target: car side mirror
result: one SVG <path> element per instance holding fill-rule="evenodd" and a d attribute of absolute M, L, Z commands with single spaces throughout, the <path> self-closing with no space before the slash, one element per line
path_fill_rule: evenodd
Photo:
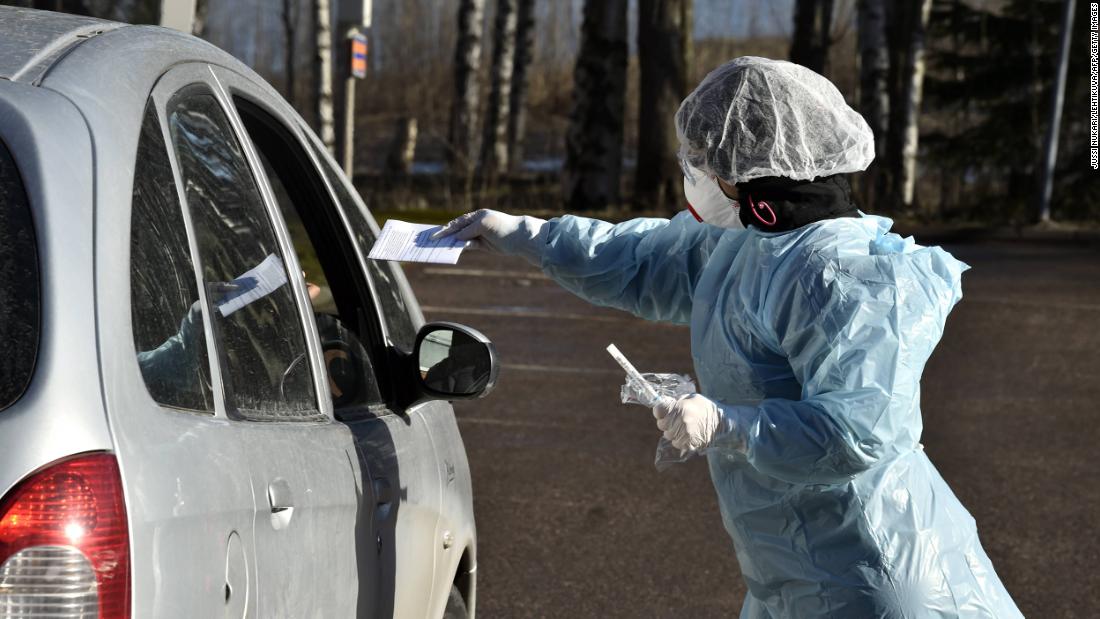
<path fill-rule="evenodd" d="M 499 364 L 494 346 L 488 338 L 472 328 L 450 322 L 433 322 L 423 326 L 417 335 L 412 357 L 415 362 L 419 391 L 430 398 L 452 400 L 481 398 L 488 394 L 495 385 L 499 372 Z"/>

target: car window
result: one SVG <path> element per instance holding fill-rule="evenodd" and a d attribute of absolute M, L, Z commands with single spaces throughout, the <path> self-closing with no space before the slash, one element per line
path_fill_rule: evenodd
<path fill-rule="evenodd" d="M 167 406 L 209 412 L 214 410 L 202 309 L 184 221 L 165 142 L 155 108 L 151 101 L 146 108 L 137 149 L 132 197 L 131 242 L 131 309 L 134 340 L 141 372 L 150 393 L 157 402 Z"/>
<path fill-rule="evenodd" d="M 375 290 L 386 325 L 390 343 L 407 352 L 411 352 L 415 342 L 417 330 L 398 283 L 397 271 L 400 267 L 395 262 L 368 260 L 366 262 L 375 286 Z M 368 254 L 376 239 L 361 205 L 352 195 L 341 173 L 334 169 L 318 151 L 317 157 L 321 162 L 322 169 L 333 187 L 348 219 L 356 241 L 360 246 L 364 255 Z M 317 146 L 310 144 L 315 150 Z"/>
<path fill-rule="evenodd" d="M 169 125 L 197 242 L 202 279 L 210 309 L 228 408 L 245 418 L 259 420 L 317 419 L 319 414 L 304 334 L 285 263 L 249 165 L 221 107 L 209 91 L 190 89 L 176 96 L 170 104 Z"/>
<path fill-rule="evenodd" d="M 28 198 L 15 162 L 4 143 L 0 140 L 0 342 L 4 342 L 4 354 L 0 356 L 0 410 L 8 407 L 22 396 L 32 376 L 39 342 L 40 316 L 39 274 L 36 241 Z"/>
<path fill-rule="evenodd" d="M 363 278 L 345 227 L 315 168 L 297 139 L 270 114 L 244 99 L 235 99 L 238 111 L 257 152 L 291 237 L 308 286 L 321 344 L 331 396 L 337 413 L 383 402 L 368 345 L 371 341 L 369 320 L 373 310 L 369 287 Z"/>

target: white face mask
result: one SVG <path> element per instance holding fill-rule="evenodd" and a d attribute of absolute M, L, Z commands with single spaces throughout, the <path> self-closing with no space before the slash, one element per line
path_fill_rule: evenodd
<path fill-rule="evenodd" d="M 715 179 L 711 177 L 699 174 L 694 182 L 685 176 L 684 183 L 684 192 L 688 203 L 688 207 L 697 220 L 723 228 L 736 229 L 743 229 L 739 214 L 739 204 L 725 195 Z"/>

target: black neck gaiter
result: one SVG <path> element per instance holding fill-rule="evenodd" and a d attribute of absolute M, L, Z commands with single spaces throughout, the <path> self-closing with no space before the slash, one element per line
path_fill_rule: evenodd
<path fill-rule="evenodd" d="M 792 230 L 813 222 L 835 218 L 860 216 L 852 199 L 850 186 L 844 175 L 834 175 L 806 181 L 802 181 L 779 177 L 762 177 L 738 184 L 740 221 L 747 227 L 751 225 L 762 231 L 771 232 L 783 232 Z"/>

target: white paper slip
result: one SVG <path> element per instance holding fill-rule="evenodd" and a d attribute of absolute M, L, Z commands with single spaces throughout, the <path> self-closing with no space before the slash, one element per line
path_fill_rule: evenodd
<path fill-rule="evenodd" d="M 287 282 L 286 272 L 280 259 L 276 255 L 271 254 L 257 266 L 223 286 L 227 293 L 216 305 L 223 317 L 227 317 L 238 310 L 270 294 Z"/>
<path fill-rule="evenodd" d="M 446 264 L 456 264 L 463 250 L 468 243 L 449 236 L 438 239 L 430 239 L 431 235 L 440 229 L 439 225 L 418 224 L 394 220 L 388 220 L 368 255 L 369 259 Z"/>

